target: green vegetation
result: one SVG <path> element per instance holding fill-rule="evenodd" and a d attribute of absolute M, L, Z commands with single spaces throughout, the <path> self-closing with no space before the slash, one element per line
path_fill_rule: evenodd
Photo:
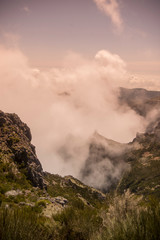
<path fill-rule="evenodd" d="M 103 218 L 104 220 L 106 229 L 99 239 L 116 240 L 129 240 L 127 239 L 134 240 L 160 240 L 160 204 L 155 198 L 151 198 L 148 202 L 143 201 L 141 198 L 137 198 L 133 195 L 128 194 L 128 192 L 122 196 L 118 196 L 114 198 L 107 211 Z"/>
<path fill-rule="evenodd" d="M 4 209 L 0 209 L 0 239 L 3 240 L 38 240 L 42 239 L 44 240 L 51 239 L 48 237 L 52 234 L 51 233 L 45 224 L 46 223 L 45 219 L 37 214 L 30 208 L 2 208 Z"/>
<path fill-rule="evenodd" d="M 46 180 L 50 183 L 47 187 L 47 192 L 48 192 L 50 196 L 54 197 L 59 196 L 61 196 L 69 200 L 70 204 L 73 205 L 74 203 L 76 204 L 78 198 L 77 194 L 85 199 L 87 203 L 97 208 L 100 207 L 103 202 L 105 198 L 105 194 L 104 196 L 96 190 L 95 191 L 90 187 L 85 185 L 76 179 L 70 176 L 63 178 L 61 176 L 47 173 Z"/>
<path fill-rule="evenodd" d="M 144 201 L 142 197 L 138 197 L 127 192 L 123 195 L 110 196 L 105 204 L 102 205 L 101 209 L 97 209 L 92 207 L 86 206 L 79 200 L 76 205 L 70 207 L 66 207 L 63 211 L 57 214 L 54 214 L 52 218 L 45 217 L 37 211 L 36 207 L 0 207 L 0 239 L 5 240 L 19 240 L 23 239 L 32 240 L 129 240 L 160 240 L 160 205 L 157 199 L 153 198 L 149 198 L 148 201 Z M 41 201 L 37 204 L 41 207 L 45 207 Z"/>
<path fill-rule="evenodd" d="M 141 147 L 132 150 L 125 156 L 126 161 L 131 165 L 130 170 L 125 172 L 116 189 L 113 189 L 106 195 L 97 190 L 87 186 L 71 176 L 63 177 L 56 175 L 43 172 L 41 165 L 30 142 L 31 136 L 29 128 L 15 115 L 8 115 L 0 112 L 2 116 L 0 126 L 0 210 L 0 239 L 3 240 L 102 240 L 160 240 L 160 157 L 159 130 L 151 134 L 141 134 L 134 140 Z"/>
<path fill-rule="evenodd" d="M 25 175 L 22 171 L 21 173 L 16 172 L 16 175 L 15 172 L 16 171 L 18 171 L 15 167 L 11 162 L 4 162 L 0 160 L 0 194 L 3 194 L 8 191 L 14 189 L 26 189 L 31 188 L 31 184 L 30 183 L 27 179 Z"/>
<path fill-rule="evenodd" d="M 147 196 L 152 195 L 158 198 L 160 198 L 160 159 L 152 155 L 147 157 L 143 157 L 143 154 L 141 150 L 135 152 L 134 158 L 136 158 L 131 163 L 131 169 L 127 172 L 125 172 L 123 177 L 122 178 L 118 187 L 118 192 L 123 193 L 126 189 L 130 189 L 130 191 L 134 193 L 139 195 L 141 194 L 147 197 Z"/>
<path fill-rule="evenodd" d="M 59 230 L 58 229 L 57 235 L 57 239 L 66 240 L 66 239 L 70 240 L 74 239 L 79 240 L 91 239 L 94 234 L 98 233 L 102 225 L 102 219 L 98 214 L 98 210 L 94 209 L 84 206 L 80 208 L 73 207 L 67 208 L 61 213 L 54 216 L 53 217 Z"/>

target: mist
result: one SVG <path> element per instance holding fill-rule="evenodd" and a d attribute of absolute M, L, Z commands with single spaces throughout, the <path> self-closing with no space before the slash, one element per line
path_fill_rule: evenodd
<path fill-rule="evenodd" d="M 27 57 L 19 49 L 7 48 L 0 46 L 0 86 L 1 90 L 0 99 L 0 109 L 5 112 L 16 113 L 30 127 L 33 137 L 32 141 L 36 148 L 38 157 L 42 164 L 44 170 L 61 175 L 72 175 L 77 178 L 88 156 L 90 140 L 95 131 L 107 138 L 123 143 L 131 141 L 135 137 L 136 133 L 144 131 L 146 124 L 143 118 L 138 115 L 128 107 L 120 106 L 118 102 L 118 87 L 130 87 L 126 68 L 126 64 L 118 55 L 113 54 L 106 50 L 102 50 L 96 53 L 93 59 L 88 59 L 77 53 L 69 52 L 63 58 L 59 67 L 53 67 L 45 71 L 37 68 L 30 67 Z M 110 168 L 112 172 L 112 166 Z"/>

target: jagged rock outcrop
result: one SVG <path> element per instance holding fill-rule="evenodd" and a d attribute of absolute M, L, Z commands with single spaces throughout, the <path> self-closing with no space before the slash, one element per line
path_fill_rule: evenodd
<path fill-rule="evenodd" d="M 96 132 L 93 136 L 90 143 L 89 151 L 89 155 L 85 162 L 83 169 L 82 167 L 80 178 L 84 183 L 99 189 L 104 192 L 107 192 L 117 184 L 123 173 L 128 167 L 128 165 L 124 160 L 124 156 L 126 153 L 130 148 L 131 147 L 126 144 L 122 144 L 112 140 L 108 139 L 107 139 Z"/>
<path fill-rule="evenodd" d="M 129 163 L 131 167 L 129 171 L 126 171 L 118 185 L 117 189 L 121 194 L 128 189 L 132 192 L 137 194 L 150 195 L 155 195 L 160 198 L 160 121 L 158 121 L 153 124 L 155 125 L 150 126 L 150 131 L 141 134 L 137 134 L 136 138 L 130 144 L 131 146 L 135 144 L 139 146 L 137 149 L 133 148 L 132 151 L 128 152 L 126 156 L 125 161 Z"/>
<path fill-rule="evenodd" d="M 87 186 L 71 176 L 63 177 L 49 173 L 43 171 L 42 167 L 36 155 L 35 148 L 31 143 L 31 132 L 27 125 L 21 121 L 19 117 L 15 114 L 10 114 L 0 111 L 0 201 L 8 202 L 12 199 L 13 202 L 20 205 L 29 206 L 37 206 L 46 205 L 45 213 L 48 217 L 50 211 L 50 216 L 58 211 L 62 211 L 67 205 L 70 205 L 75 202 L 82 204 L 87 204 L 87 206 L 96 206 L 97 202 L 100 203 L 104 201 L 106 196 L 104 194 L 97 190 Z"/>
<path fill-rule="evenodd" d="M 138 133 L 135 139 L 131 142 L 127 144 L 122 144 L 105 138 L 96 133 L 93 138 L 91 142 L 90 147 L 89 156 L 85 163 L 84 167 L 81 172 L 81 180 L 87 184 L 95 187 L 99 189 L 104 192 L 108 192 L 113 189 L 117 189 L 118 192 L 123 193 L 128 189 L 133 193 L 137 194 L 148 195 L 155 195 L 160 198 L 160 121 L 156 119 L 149 125 L 145 133 Z"/>
<path fill-rule="evenodd" d="M 33 186 L 37 187 L 44 188 L 45 186 L 43 179 L 43 172 L 41 164 L 38 159 L 36 155 L 35 148 L 31 143 L 31 133 L 29 128 L 26 124 L 21 121 L 19 117 L 15 114 L 3 113 L 5 112 L 0 111 L 0 158 L 1 162 L 6 163 L 7 163 L 9 168 L 12 168 L 12 173 L 16 175 L 16 174 L 19 175 L 22 171 L 31 182 Z"/>

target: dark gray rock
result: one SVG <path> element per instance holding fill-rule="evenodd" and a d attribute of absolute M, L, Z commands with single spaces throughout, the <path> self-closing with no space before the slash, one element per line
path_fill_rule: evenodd
<path fill-rule="evenodd" d="M 41 164 L 36 155 L 35 148 L 31 143 L 32 136 L 29 128 L 26 124 L 21 121 L 19 117 L 15 114 L 3 113 L 5 112 L 0 111 L 0 150 L 4 155 L 5 153 L 5 158 L 8 158 L 8 161 L 16 163 L 17 167 L 21 173 L 22 169 L 26 176 L 31 182 L 33 186 L 42 188 L 46 188 L 46 184 L 44 183 L 43 176 L 43 170 Z"/>

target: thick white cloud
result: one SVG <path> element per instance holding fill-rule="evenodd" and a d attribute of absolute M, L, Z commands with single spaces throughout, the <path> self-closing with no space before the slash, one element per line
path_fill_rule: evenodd
<path fill-rule="evenodd" d="M 30 126 L 33 136 L 33 142 L 37 148 L 38 155 L 42 163 L 45 170 L 64 175 L 71 174 L 74 176 L 78 176 L 80 170 L 87 156 L 90 136 L 96 131 L 108 138 L 123 142 L 128 142 L 135 136 L 136 132 L 143 129 L 142 119 L 129 109 L 125 109 L 118 105 L 117 100 L 117 92 L 116 87 L 125 82 L 126 74 L 125 63 L 120 57 L 105 50 L 99 51 L 92 60 L 85 59 L 77 54 L 70 53 L 65 57 L 61 68 L 55 67 L 47 71 L 30 68 L 25 57 L 21 51 L 13 49 L 7 49 L 0 47 L 0 86 L 1 90 L 0 99 L 0 109 L 7 112 L 15 112 Z"/>
<path fill-rule="evenodd" d="M 117 0 L 93 0 L 96 4 L 98 8 L 102 11 L 108 16 L 110 17 L 113 23 L 117 28 L 117 29 L 121 31 L 123 27 L 123 22 L 120 12 L 119 4 L 118 4 Z"/>

